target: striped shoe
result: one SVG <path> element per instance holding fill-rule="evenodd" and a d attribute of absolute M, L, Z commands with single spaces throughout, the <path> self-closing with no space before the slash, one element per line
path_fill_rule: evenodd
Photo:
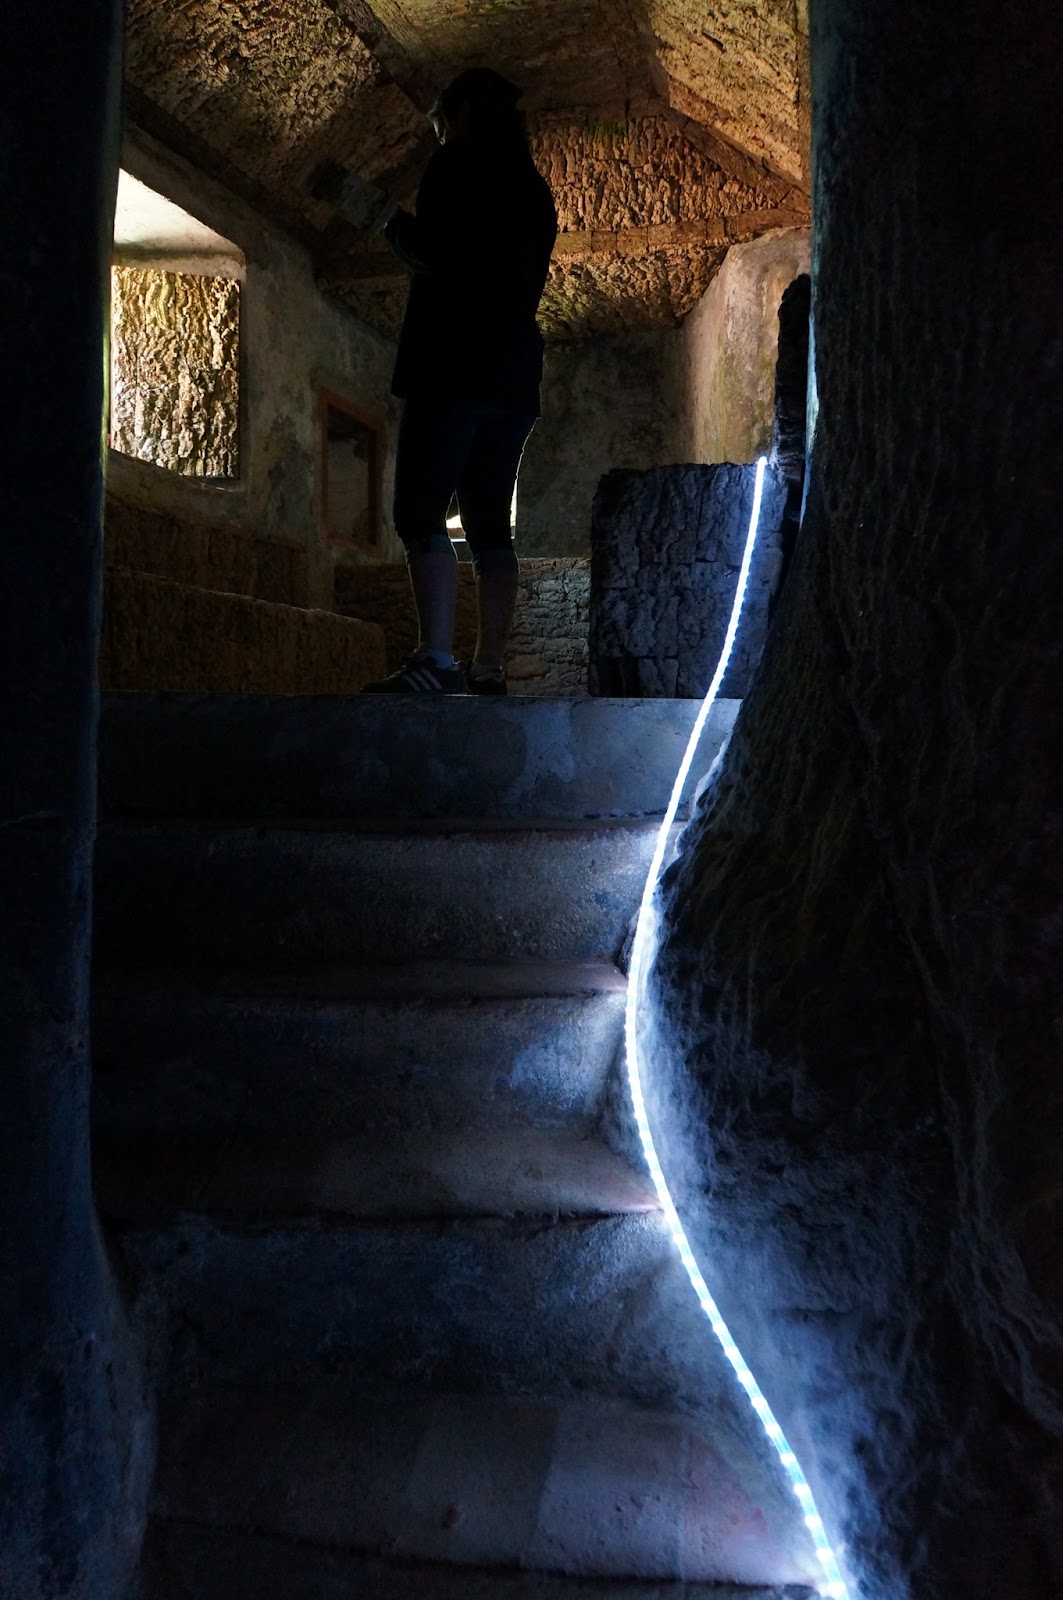
<path fill-rule="evenodd" d="M 464 674 L 456 663 L 446 666 L 439 666 L 423 648 L 419 648 L 410 655 L 399 669 L 381 680 L 363 685 L 362 694 L 467 693 Z"/>

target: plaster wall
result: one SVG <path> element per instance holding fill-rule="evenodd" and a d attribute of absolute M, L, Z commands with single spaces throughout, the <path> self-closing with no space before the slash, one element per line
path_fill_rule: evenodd
<path fill-rule="evenodd" d="M 774 383 L 778 336 L 778 307 L 787 286 L 797 275 L 809 271 L 810 235 L 805 228 L 772 231 L 749 243 L 732 246 L 705 295 L 683 324 L 680 385 L 690 429 L 686 459 L 697 463 L 750 462 L 771 448 Z"/>
<path fill-rule="evenodd" d="M 616 467 L 646 469 L 682 459 L 687 428 L 683 410 L 681 333 L 676 329 L 553 344 L 547 347 L 542 394 L 542 415 L 526 446 L 518 485 L 517 542 L 520 556 L 589 556 L 592 502 L 601 476 Z"/>
<path fill-rule="evenodd" d="M 591 506 L 600 478 L 616 468 L 643 470 L 680 463 L 750 462 L 771 448 L 779 302 L 790 281 L 809 268 L 809 232 L 787 228 L 731 248 L 706 294 L 679 328 L 556 343 L 547 348 L 542 395 L 543 413 L 526 447 L 518 489 L 518 538 L 521 555 L 586 555 L 590 552 Z"/>
<path fill-rule="evenodd" d="M 229 524 L 261 539 L 279 541 L 306 552 L 308 603 L 317 606 L 331 605 L 335 565 L 359 559 L 357 552 L 327 542 L 320 530 L 321 473 L 318 393 L 325 388 L 382 421 L 384 432 L 383 557 L 394 560 L 400 553 L 389 519 L 397 404 L 389 394 L 394 348 L 390 340 L 368 327 L 343 305 L 322 295 L 315 282 L 310 256 L 299 242 L 270 223 L 245 202 L 137 130 L 129 130 L 123 154 L 123 168 L 235 243 L 247 258 L 241 310 L 241 401 L 240 479 L 231 483 L 195 481 L 110 451 L 108 494 L 128 504 L 201 523 Z"/>

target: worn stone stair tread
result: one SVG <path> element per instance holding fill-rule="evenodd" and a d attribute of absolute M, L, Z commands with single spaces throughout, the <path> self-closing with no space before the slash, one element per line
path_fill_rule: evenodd
<path fill-rule="evenodd" d="M 565 1137 L 553 1129 L 485 1128 L 468 1133 L 368 1129 L 361 1137 L 337 1135 L 324 1128 L 307 1132 L 298 1128 L 221 1133 L 97 1133 L 93 1142 L 97 1198 L 105 1216 L 142 1218 L 179 1211 L 250 1217 L 346 1216 L 381 1220 L 452 1216 L 575 1214 L 582 1216 L 645 1212 L 659 1208 L 651 1180 L 596 1138 Z"/>
<path fill-rule="evenodd" d="M 776 1476 L 751 1476 L 713 1420 L 572 1396 L 553 1401 L 528 1398 L 368 1390 L 335 1381 L 310 1385 L 192 1391 L 162 1409 L 156 1511 L 163 1517 L 409 1561 L 447 1562 L 459 1571 L 463 1566 L 536 1570 L 582 1577 L 760 1585 L 810 1584 L 816 1560 L 796 1501 Z"/>
<path fill-rule="evenodd" d="M 814 1591 L 803 1586 L 771 1587 L 568 1577 L 551 1573 L 469 1567 L 459 1570 L 444 1563 L 409 1563 L 236 1530 L 154 1518 L 150 1526 L 139 1587 L 133 1600 L 813 1600 Z"/>
<path fill-rule="evenodd" d="M 220 999 L 361 1005 L 397 1003 L 412 999 L 441 1002 L 568 997 L 626 992 L 627 978 L 614 962 L 597 960 L 569 961 L 536 960 L 483 962 L 452 960 L 425 960 L 391 964 L 330 962 L 301 967 L 224 968 L 217 965 L 135 969 L 126 964 L 116 970 L 96 969 L 95 992 L 114 999 L 152 993 L 198 994 Z"/>
<path fill-rule="evenodd" d="M 381 817 L 467 816 L 556 817 L 662 814 L 698 708 L 698 701 L 517 697 L 488 701 L 483 697 L 394 697 L 322 696 L 310 697 L 153 695 L 108 695 L 103 702 L 100 738 L 100 789 L 104 813 L 331 817 L 370 812 Z M 739 701 L 718 701 L 711 714 L 686 792 L 691 793 L 733 725 Z"/>
<path fill-rule="evenodd" d="M 237 813 L 214 817 L 175 812 L 113 816 L 100 823 L 99 834 L 105 838 L 132 829 L 153 830 L 154 836 L 164 840 L 168 831 L 188 830 L 205 839 L 229 832 L 260 837 L 271 832 L 316 835 L 357 835 L 369 838 L 444 841 L 466 836 L 503 840 L 541 834 L 560 841 L 585 836 L 599 836 L 605 839 L 655 837 L 661 821 L 659 816 L 601 816 L 568 818 L 534 814 L 518 818 L 465 814 L 414 818 L 355 813 L 324 817 L 294 813 L 249 816 Z"/>
<path fill-rule="evenodd" d="M 480 830 L 457 833 L 365 833 L 325 828 L 211 827 L 198 822 L 178 825 L 133 824 L 101 828 L 96 851 L 96 947 L 106 965 L 126 960 L 217 960 L 228 966 L 262 961 L 411 960 L 519 961 L 609 960 L 616 957 L 640 898 L 656 835 L 652 826 L 600 823 L 573 828 Z"/>
<path fill-rule="evenodd" d="M 419 1219 L 387 1223 L 329 1219 L 284 1223 L 184 1215 L 161 1224 L 116 1226 L 114 1236 L 150 1316 L 176 1316 L 181 1343 L 167 1381 L 172 1393 L 182 1390 L 186 1370 L 210 1384 L 292 1384 L 316 1381 L 323 1373 L 373 1387 L 415 1383 L 423 1393 L 459 1389 L 484 1396 L 592 1397 L 708 1418 L 741 1458 L 778 1468 L 729 1364 L 711 1334 L 660 1214 L 652 1212 L 597 1218 L 512 1217 Z"/>
<path fill-rule="evenodd" d="M 114 984 L 99 982 L 94 999 L 93 1125 L 97 1132 L 149 1137 L 195 1133 L 288 1135 L 294 1129 L 338 1139 L 376 1134 L 394 1141 L 404 1135 L 483 1138 L 506 1129 L 538 1129 L 570 1137 L 591 1135 L 615 1097 L 625 992 L 622 976 L 610 966 L 550 967 L 538 978 L 523 968 L 384 969 L 379 979 L 347 969 L 322 976 L 277 974 L 275 993 L 268 973 L 249 972 L 219 979 L 220 995 L 190 973 L 125 973 Z"/>

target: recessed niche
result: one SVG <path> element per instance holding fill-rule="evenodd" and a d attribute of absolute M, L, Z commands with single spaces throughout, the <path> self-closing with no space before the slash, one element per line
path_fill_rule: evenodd
<path fill-rule="evenodd" d="M 321 399 L 322 473 L 322 526 L 328 540 L 368 548 L 377 548 L 380 542 L 380 521 L 379 512 L 381 455 L 379 422 L 333 394 L 322 394 Z"/>
<path fill-rule="evenodd" d="M 239 476 L 240 342 L 242 255 L 239 248 L 162 196 L 122 172 L 119 185 L 112 275 L 110 443 L 113 449 L 181 475 L 209 479 L 232 479 Z"/>

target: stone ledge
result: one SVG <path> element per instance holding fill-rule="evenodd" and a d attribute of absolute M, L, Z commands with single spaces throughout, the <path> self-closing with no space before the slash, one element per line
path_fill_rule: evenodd
<path fill-rule="evenodd" d="M 204 589 L 120 567 L 106 572 L 99 671 L 102 690 L 115 691 L 305 695 L 352 693 L 385 670 L 383 630 L 361 620 Z"/>
<path fill-rule="evenodd" d="M 814 1591 L 795 1585 L 772 1587 L 571 1577 L 551 1572 L 455 1567 L 442 1562 L 392 1561 L 374 1556 L 225 1527 L 211 1527 L 157 1518 L 151 1526 L 138 1600 L 185 1600 L 194 1593 L 198 1600 L 232 1600 L 233 1595 L 253 1593 L 260 1600 L 353 1600 L 454 1600 L 459 1593 L 463 1600 L 814 1600 Z"/>
<path fill-rule="evenodd" d="M 108 567 L 133 569 L 213 592 L 222 592 L 301 607 L 308 599 L 307 553 L 303 547 L 257 536 L 250 528 L 192 515 L 176 515 L 130 503 L 108 491 L 105 522 L 105 557 Z"/>

